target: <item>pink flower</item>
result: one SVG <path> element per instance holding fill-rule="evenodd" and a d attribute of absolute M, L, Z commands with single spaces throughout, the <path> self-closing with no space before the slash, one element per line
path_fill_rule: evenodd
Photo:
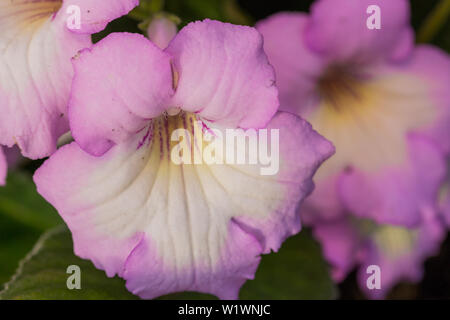
<path fill-rule="evenodd" d="M 343 280 L 349 272 L 358 266 L 358 280 L 360 289 L 370 298 L 381 299 L 387 295 L 394 285 L 401 281 L 418 282 L 423 278 L 423 261 L 429 257 L 438 254 L 441 242 L 445 239 L 445 230 L 439 217 L 433 210 L 423 211 L 423 223 L 415 228 L 408 228 L 391 225 L 381 225 L 365 219 L 359 219 L 349 215 L 337 220 L 317 224 L 314 229 L 314 235 L 321 243 L 324 256 L 330 263 L 334 280 L 339 282 Z M 369 288 L 367 282 L 372 273 L 367 272 L 369 266 L 378 266 L 380 270 L 380 288 Z"/>
<path fill-rule="evenodd" d="M 90 34 L 100 31 L 112 20 L 126 13 L 138 4 L 137 0 L 0 0 L 0 84 L 0 145 L 12 146 L 17 143 L 23 155 L 33 159 L 45 157 L 55 151 L 57 138 L 69 129 L 67 118 L 67 105 L 73 72 L 70 60 L 79 50 L 91 45 Z M 79 24 L 76 18 L 79 9 Z"/>
<path fill-rule="evenodd" d="M 310 15 L 298 13 L 280 13 L 260 22 L 256 27 L 264 36 L 265 49 L 277 75 L 277 82 L 280 92 L 280 109 L 300 115 L 312 123 L 314 128 L 336 145 L 336 155 L 322 166 L 315 177 L 316 189 L 302 207 L 303 220 L 314 227 L 315 234 L 323 246 L 325 255 L 332 265 L 334 278 L 339 282 L 356 266 L 360 266 L 360 286 L 371 297 L 383 297 L 396 282 L 405 279 L 417 282 L 421 277 L 423 260 L 436 252 L 442 239 L 442 227 L 438 218 L 437 192 L 446 174 L 445 156 L 450 152 L 450 64 L 448 55 L 436 48 L 422 45 L 415 48 L 413 32 L 409 24 L 409 6 L 407 0 L 319 0 L 313 4 Z M 365 281 L 367 277 L 365 266 L 375 264 L 381 267 L 382 290 L 368 290 Z M 366 10 L 369 5 L 378 5 L 381 10 L 381 29 L 369 30 L 366 25 L 367 15 Z"/>
<path fill-rule="evenodd" d="M 421 225 L 422 211 L 431 207 L 436 208 L 436 194 L 446 171 L 444 156 L 450 151 L 450 61 L 447 54 L 430 46 L 413 46 L 413 32 L 409 24 L 409 6 L 407 0 L 319 0 L 313 4 L 310 16 L 299 13 L 280 13 L 260 22 L 257 27 L 264 37 L 265 49 L 277 75 L 277 82 L 280 92 L 280 108 L 302 116 L 310 122 L 317 131 L 332 141 L 336 147 L 336 155 L 321 168 L 316 177 L 317 188 L 307 202 L 309 220 L 323 220 L 336 219 L 348 210 L 360 218 L 370 218 L 379 223 L 389 223 L 407 226 Z M 381 10 L 381 29 L 369 30 L 365 24 L 369 15 L 365 12 L 369 5 L 378 5 Z"/>
<path fill-rule="evenodd" d="M 116 274 L 126 279 L 128 290 L 144 298 L 151 298 L 172 292 L 189 290 L 211 293 L 223 298 L 237 298 L 239 289 L 246 279 L 252 278 L 260 260 L 260 255 L 278 249 L 285 238 L 300 231 L 300 224 L 297 209 L 300 202 L 312 189 L 312 176 L 319 165 L 334 152 L 332 145 L 313 130 L 309 124 L 294 115 L 276 112 L 279 105 L 273 71 L 263 50 L 262 37 L 255 29 L 207 20 L 188 24 L 163 51 L 141 35 L 124 33 L 112 34 L 78 56 L 74 61 L 75 73 L 69 110 L 70 125 L 76 142 L 59 149 L 34 175 L 38 191 L 55 206 L 72 231 L 76 255 L 91 260 L 110 277 Z M 211 145 L 221 139 L 213 133 L 207 141 L 204 134 L 238 128 L 279 130 L 279 143 L 271 138 L 270 145 L 279 147 L 280 166 L 277 174 L 260 175 L 261 164 L 204 163 L 198 164 L 175 164 L 171 158 L 173 138 L 177 128 L 193 132 L 194 138 L 181 142 L 187 151 L 200 149 L 199 145 Z M 233 149 L 237 154 L 243 149 Z"/>

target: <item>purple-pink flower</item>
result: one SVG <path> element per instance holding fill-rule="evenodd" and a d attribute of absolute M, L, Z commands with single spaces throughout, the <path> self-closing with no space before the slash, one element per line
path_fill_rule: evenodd
<path fill-rule="evenodd" d="M 310 16 L 299 13 L 281 13 L 259 23 L 258 28 L 265 38 L 265 49 L 277 73 L 277 82 L 280 92 L 281 109 L 302 115 L 322 134 L 332 140 L 337 149 L 336 155 L 317 173 L 317 189 L 308 201 L 311 208 L 330 218 L 348 210 L 360 217 L 371 218 L 380 223 L 390 223 L 414 226 L 421 222 L 421 209 L 435 205 L 436 191 L 445 173 L 444 155 L 450 150 L 449 138 L 450 118 L 450 93 L 448 89 L 450 82 L 450 62 L 447 54 L 434 47 L 424 46 L 413 48 L 412 31 L 408 24 L 409 10 L 407 0 L 374 1 L 334 1 L 322 0 L 315 3 L 312 7 Z M 380 6 L 384 21 L 380 30 L 369 30 L 366 26 L 367 15 L 364 11 L 371 2 Z"/>
<path fill-rule="evenodd" d="M 357 218 L 351 215 L 346 215 L 337 220 L 317 224 L 314 228 L 314 235 L 321 243 L 324 255 L 331 265 L 332 277 L 339 282 L 343 280 L 349 272 L 358 267 L 358 277 L 359 287 L 368 297 L 377 299 L 385 298 L 394 285 L 402 281 L 419 282 L 423 277 L 423 262 L 429 257 L 438 253 L 441 244 L 445 236 L 445 229 L 439 216 L 432 210 L 424 210 L 423 215 L 423 222 L 417 227 L 412 228 L 383 224 L 377 224 L 370 220 Z M 367 283 L 370 274 L 368 266 L 378 266 L 380 270 L 380 289 L 370 289 Z"/>
<path fill-rule="evenodd" d="M 55 151 L 58 137 L 69 130 L 67 115 L 67 106 L 73 73 L 70 60 L 79 50 L 91 45 L 90 35 L 102 30 L 109 21 L 127 13 L 138 4 L 138 0 L 0 0 L 0 121 L 0 145 L 11 146 L 18 144 L 24 156 L 35 159 L 47 156 Z M 79 9 L 79 26 L 75 16 L 71 17 L 77 11 L 73 8 Z M 69 19 L 73 24 L 68 23 Z"/>
<path fill-rule="evenodd" d="M 429 227 L 436 224 L 434 217 L 438 214 L 437 193 L 447 171 L 445 158 L 450 149 L 450 60 L 447 54 L 434 47 L 423 45 L 415 47 L 413 31 L 409 24 L 409 3 L 405 0 L 378 0 L 372 1 L 318 0 L 312 6 L 310 15 L 299 13 L 280 13 L 258 23 L 257 28 L 264 36 L 264 46 L 270 62 L 275 68 L 280 95 L 280 109 L 300 115 L 310 122 L 316 130 L 336 145 L 336 155 L 322 166 L 315 177 L 316 189 L 302 208 L 305 222 L 316 227 L 316 231 L 335 270 L 334 276 L 341 281 L 357 262 L 364 263 L 372 259 L 382 264 L 387 275 L 383 283 L 387 289 L 403 276 L 416 281 L 423 258 L 435 252 L 441 238 L 439 227 Z M 429 230 L 407 242 L 411 249 L 388 258 L 372 234 L 366 234 L 354 220 L 368 220 L 382 231 L 390 224 L 388 234 L 409 234 L 415 230 Z M 369 29 L 366 25 L 367 15 L 366 10 L 369 5 L 378 5 L 381 10 L 381 29 Z M 373 250 L 363 259 L 356 254 L 368 239 Z"/>
<path fill-rule="evenodd" d="M 237 298 L 239 289 L 246 279 L 252 279 L 262 254 L 278 250 L 285 238 L 300 231 L 298 207 L 302 199 L 313 190 L 312 177 L 319 165 L 334 152 L 333 146 L 313 130 L 309 124 L 296 116 L 277 111 L 279 104 L 274 72 L 265 55 L 261 35 L 253 28 L 207 20 L 189 24 L 179 32 L 166 49 L 162 50 L 141 35 L 120 33 L 110 35 L 89 49 L 83 50 L 74 60 L 75 74 L 69 106 L 69 119 L 75 142 L 60 149 L 37 171 L 34 178 L 40 193 L 55 206 L 71 230 L 76 255 L 91 260 L 109 276 L 119 275 L 124 278 L 130 291 L 144 298 L 151 298 L 177 291 L 197 291 L 215 294 L 221 298 Z M 175 164 L 171 159 L 173 133 L 180 128 L 193 133 L 193 140 L 182 141 L 191 150 L 212 142 L 195 133 L 229 129 L 273 129 L 279 131 L 279 143 L 268 141 L 279 146 L 280 168 L 276 175 L 260 175 L 260 164 Z M 219 138 L 211 135 L 214 142 Z"/>

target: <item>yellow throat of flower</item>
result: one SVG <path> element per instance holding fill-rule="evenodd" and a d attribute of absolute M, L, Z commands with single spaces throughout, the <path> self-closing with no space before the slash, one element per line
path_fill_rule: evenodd
<path fill-rule="evenodd" d="M 375 231 L 374 238 L 375 242 L 384 253 L 389 257 L 393 259 L 400 258 L 404 255 L 408 255 L 414 248 L 417 237 L 417 231 L 413 230 L 409 230 L 406 228 L 385 225 L 380 227 Z"/>
<path fill-rule="evenodd" d="M 370 76 L 362 73 L 358 73 L 343 67 L 332 67 L 324 73 L 318 84 L 318 93 L 321 99 L 319 105 L 309 114 L 305 117 L 319 133 L 334 143 L 336 147 L 336 154 L 320 168 L 316 177 L 318 180 L 340 172 L 347 167 L 355 167 L 368 172 L 376 172 L 380 167 L 397 165 L 402 164 L 408 152 L 407 139 L 408 132 L 427 126 L 435 117 L 433 105 L 426 83 L 413 75 L 395 71 L 388 71 L 375 73 Z"/>
<path fill-rule="evenodd" d="M 179 109 L 172 108 L 159 117 L 152 120 L 152 126 L 150 134 L 152 135 L 155 151 L 159 150 L 160 158 L 166 160 L 170 160 L 171 152 L 180 152 L 180 157 L 183 157 L 183 151 L 190 150 L 189 156 L 191 157 L 190 162 L 195 163 L 201 156 L 201 149 L 209 144 L 211 141 L 205 141 L 204 137 L 208 130 L 206 125 L 196 114 L 183 111 Z"/>
<path fill-rule="evenodd" d="M 12 20 L 23 29 L 33 28 L 34 30 L 39 25 L 43 24 L 46 21 L 62 7 L 62 0 L 43 0 L 39 1 L 31 0 L 18 0 L 14 1 L 6 0 L 0 0 L 0 10 L 1 8 L 0 19 L 4 16 L 10 18 L 7 20 Z"/>

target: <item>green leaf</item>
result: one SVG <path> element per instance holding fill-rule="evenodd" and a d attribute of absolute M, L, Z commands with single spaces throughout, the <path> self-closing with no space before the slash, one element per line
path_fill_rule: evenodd
<path fill-rule="evenodd" d="M 330 277 L 327 263 L 324 261 L 319 244 L 314 240 L 308 230 L 304 230 L 299 234 L 292 237 L 285 242 L 279 252 L 263 256 L 261 263 L 256 273 L 255 280 L 247 281 L 241 290 L 240 297 L 242 299 L 335 299 L 337 294 L 337 289 Z"/>
<path fill-rule="evenodd" d="M 429 14 L 422 24 L 417 35 L 417 42 L 430 42 L 436 35 L 439 31 L 448 21 L 450 13 L 450 0 L 441 0 Z"/>
<path fill-rule="evenodd" d="M 21 263 L 17 272 L 0 295 L 0 299 L 133 299 L 137 298 L 126 290 L 124 281 L 118 278 L 108 279 L 104 272 L 96 269 L 90 262 L 76 257 L 72 252 L 72 243 L 70 234 L 65 227 L 59 227 L 43 235 L 32 251 Z M 241 291 L 240 299 L 332 299 L 336 297 L 336 289 L 328 274 L 328 268 L 321 256 L 319 246 L 311 237 L 308 231 L 304 231 L 299 235 L 293 237 L 287 241 L 279 252 L 264 256 L 257 272 L 255 280 L 249 281 L 244 285 Z M 69 276 L 66 272 L 68 265 L 78 265 L 81 270 L 81 290 L 69 290 L 66 286 L 66 282 Z M 163 296 L 158 299 L 175 300 L 193 299 L 197 300 L 215 299 L 214 296 L 197 293 L 185 292 Z"/>
<path fill-rule="evenodd" d="M 202 0 L 166 0 L 165 10 L 178 16 L 183 19 L 185 24 L 191 21 L 200 20 L 207 18 L 238 24 L 248 25 L 252 23 L 251 19 L 238 7 L 236 0 L 210 0 L 206 1 Z"/>
<path fill-rule="evenodd" d="M 143 21 L 147 19 L 150 16 L 163 10 L 164 4 L 164 0 L 140 0 L 140 2 L 138 6 L 129 13 L 129 16 L 133 18 L 134 19 Z"/>
<path fill-rule="evenodd" d="M 0 291 L 3 284 L 11 277 L 18 266 L 19 262 L 31 249 L 36 241 L 39 237 L 39 232 L 29 227 L 25 227 L 21 224 L 13 220 L 6 216 L 0 214 Z"/>
<path fill-rule="evenodd" d="M 241 10 L 236 0 L 158 0 L 141 0 L 139 6 L 129 13 L 129 16 L 140 21 L 144 21 L 154 15 L 163 11 L 176 15 L 183 20 L 182 26 L 192 21 L 208 18 L 237 24 L 248 25 L 252 24 L 251 18 Z"/>
<path fill-rule="evenodd" d="M 100 299 L 113 299 L 117 300 L 130 299 L 138 299 L 126 290 L 124 281 L 118 278 L 107 278 L 104 272 L 95 268 L 91 262 L 76 257 L 73 253 L 73 247 L 70 233 L 64 225 L 45 233 L 39 240 L 33 249 L 21 263 L 13 278 L 5 285 L 5 289 L 0 294 L 0 299 L 18 299 L 22 300 L 35 299 L 43 300 L 52 299 L 62 299 L 66 300 L 79 299 L 83 300 Z M 81 289 L 69 290 L 66 285 L 68 277 L 72 275 L 65 273 L 69 265 L 76 265 L 80 267 L 81 271 Z"/>
<path fill-rule="evenodd" d="M 140 33 L 142 32 L 138 27 L 137 21 L 128 16 L 123 16 L 117 19 L 112 21 L 108 24 L 106 28 L 98 33 L 92 35 L 92 39 L 93 43 L 96 43 L 103 39 L 110 34 L 116 32 Z"/>
<path fill-rule="evenodd" d="M 30 175 L 26 173 L 10 171 L 8 175 L 7 183 L 5 187 L 0 187 L 0 215 L 4 215 L 13 220 L 28 227 L 39 231 L 43 231 L 56 226 L 62 223 L 61 219 L 54 208 L 48 203 L 37 193 L 35 184 L 34 184 Z"/>

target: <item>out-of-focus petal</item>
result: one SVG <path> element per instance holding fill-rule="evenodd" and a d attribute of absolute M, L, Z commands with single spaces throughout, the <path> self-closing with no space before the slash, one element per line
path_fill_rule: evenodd
<path fill-rule="evenodd" d="M 6 157 L 4 153 L 3 149 L 0 145 L 0 186 L 2 186 L 6 183 L 7 167 L 7 162 Z"/>
<path fill-rule="evenodd" d="M 291 112 L 295 114 L 300 114 L 304 112 L 306 108 L 318 102 L 317 82 L 326 64 L 322 59 L 305 46 L 303 36 L 305 27 L 308 21 L 308 16 L 302 13 L 279 13 L 257 23 L 256 27 L 264 38 L 264 49 L 268 57 L 276 72 L 276 80 L 279 91 L 280 105 L 280 109 Z"/>
<path fill-rule="evenodd" d="M 401 189 L 412 196 L 420 190 L 434 190 L 440 178 L 442 165 L 432 168 L 433 175 L 427 181 L 417 180 L 429 170 L 420 169 L 414 159 L 419 157 L 418 151 L 411 155 L 411 147 L 408 141 L 408 134 L 419 132 L 422 136 L 442 120 L 443 108 L 433 99 L 432 90 L 427 80 L 408 69 L 388 65 L 370 71 L 371 77 L 358 83 L 348 79 L 348 84 L 353 86 L 350 91 L 345 85 L 330 99 L 325 99 L 305 116 L 315 129 L 333 142 L 337 149 L 337 154 L 320 169 L 316 178 L 318 183 L 318 193 L 323 186 L 328 186 L 342 173 L 351 169 L 354 175 L 348 175 L 356 178 L 356 173 L 369 185 L 378 185 L 377 190 L 386 190 L 381 184 L 383 179 L 390 181 L 401 172 L 408 177 L 408 183 L 413 184 Z M 400 223 L 407 215 L 411 219 L 410 223 L 417 223 L 418 214 L 409 214 L 412 202 L 403 209 L 391 215 L 389 220 L 379 220 L 388 218 L 387 213 L 374 218 L 377 222 Z M 438 142 L 430 137 L 428 142 L 430 151 L 429 163 L 440 164 L 443 160 L 443 151 Z M 390 201 L 385 210 L 402 207 L 406 202 L 393 203 L 394 199 L 401 200 L 402 197 L 385 196 Z M 361 196 L 358 202 L 365 202 L 364 208 L 372 207 L 367 203 L 375 194 L 358 192 Z M 417 198 L 416 204 L 424 199 L 431 199 L 431 194 L 427 193 Z M 377 182 L 368 182 L 372 176 Z M 379 208 L 372 213 L 380 214 Z M 380 201 L 377 206 L 383 206 Z M 421 208 L 415 208 L 416 213 Z M 398 181 L 394 181 L 398 188 Z M 386 177 L 380 180 L 381 175 Z M 365 216 L 372 215 L 367 212 Z M 356 211 L 361 212 L 361 207 Z M 413 185 L 419 181 L 419 185 Z"/>
<path fill-rule="evenodd" d="M 17 143 L 24 156 L 35 159 L 47 156 L 56 149 L 56 141 L 60 134 L 68 130 L 66 109 L 68 100 L 71 80 L 73 73 L 70 59 L 79 50 L 90 45 L 90 37 L 86 35 L 76 35 L 71 32 L 54 18 L 61 4 L 56 1 L 16 1 L 0 0 L 0 7 L 0 53 L 0 144 L 11 146 Z"/>
<path fill-rule="evenodd" d="M 165 51 L 173 56 L 174 68 L 177 74 L 175 81 L 177 89 L 171 104 L 187 111 L 197 113 L 206 119 L 228 127 L 257 128 L 265 127 L 274 114 L 279 106 L 275 84 L 275 75 L 263 50 L 263 39 L 256 29 L 208 20 L 191 23 L 183 28 L 173 40 Z"/>
<path fill-rule="evenodd" d="M 173 92 L 172 83 L 172 74 L 169 55 L 162 51 L 142 35 L 123 33 L 113 33 L 89 49 L 83 50 L 74 60 L 75 77 L 73 81 L 71 98 L 69 104 L 69 114 L 72 133 L 75 140 L 86 151 L 94 155 L 102 155 L 116 143 L 126 140 L 147 125 L 150 119 L 159 115 L 167 108 L 167 100 Z"/>
<path fill-rule="evenodd" d="M 421 102 L 429 109 L 429 112 L 435 114 L 434 121 L 419 130 L 415 131 L 426 135 L 434 140 L 434 142 L 442 148 L 445 153 L 450 154 L 450 59 L 449 55 L 438 48 L 426 45 L 416 47 L 411 58 L 407 63 L 396 65 L 392 65 L 387 67 L 416 79 L 422 82 L 422 89 L 416 97 L 420 99 L 427 98 Z"/>
<path fill-rule="evenodd" d="M 160 17 L 156 17 L 152 20 L 147 29 L 147 35 L 151 41 L 159 47 L 159 48 L 164 49 L 168 46 L 170 42 L 176 35 L 178 31 L 177 25 L 170 19 L 166 17 L 162 16 Z"/>
<path fill-rule="evenodd" d="M 422 223 L 421 213 L 424 209 L 434 207 L 438 189 L 446 174 L 446 165 L 441 152 L 428 139 L 412 134 L 408 139 L 409 155 L 401 164 L 393 166 L 387 166 L 383 169 L 371 172 L 365 172 L 357 168 L 348 171 L 343 174 L 339 185 L 341 197 L 347 209 L 360 217 L 371 218 L 380 223 L 388 223 L 409 226 L 415 226 Z"/>
<path fill-rule="evenodd" d="M 355 268 L 359 269 L 357 275 L 360 288 L 370 299 L 383 299 L 395 285 L 402 281 L 419 282 L 422 277 L 424 260 L 431 256 L 437 254 L 441 243 L 445 236 L 443 225 L 434 208 L 426 208 L 420 212 L 422 216 L 421 224 L 413 228 L 408 228 L 385 224 L 376 224 L 373 220 L 363 219 L 350 215 L 345 216 L 335 221 L 320 223 L 314 226 L 314 236 L 321 243 L 325 258 L 331 265 L 333 278 L 339 282 L 345 279 L 349 272 Z M 368 282 L 373 283 L 375 274 L 368 267 L 379 267 L 380 288 L 369 288 Z"/>
<path fill-rule="evenodd" d="M 341 282 L 348 274 L 359 262 L 359 255 L 364 243 L 364 239 L 355 226 L 351 224 L 350 220 L 346 218 L 328 223 L 319 223 L 314 228 L 314 236 L 321 244 L 324 256 L 331 265 L 332 271 L 332 276 L 335 281 Z"/>
<path fill-rule="evenodd" d="M 237 298 L 238 290 L 245 280 L 252 278 L 259 262 L 259 254 L 277 250 L 285 238 L 299 231 L 300 223 L 297 211 L 299 203 L 312 189 L 312 176 L 319 165 L 334 152 L 332 145 L 315 132 L 308 123 L 290 114 L 277 114 L 267 129 L 279 129 L 280 168 L 278 174 L 266 177 L 259 173 L 260 165 L 202 164 L 176 165 L 169 160 L 168 145 L 175 122 L 193 130 L 196 122 L 190 122 L 192 114 L 184 119 L 179 115 L 154 121 L 152 126 L 126 141 L 116 145 L 101 157 L 93 157 L 83 152 L 75 143 L 61 148 L 37 171 L 34 178 L 40 193 L 57 208 L 73 233 L 76 255 L 90 259 L 110 276 L 117 273 L 126 279 L 128 289 L 146 299 L 177 291 L 192 290 L 211 293 L 223 298 Z"/>
<path fill-rule="evenodd" d="M 394 285 L 401 281 L 405 281 L 416 282 L 420 281 L 423 275 L 423 264 L 428 257 L 435 255 L 439 252 L 440 245 L 445 235 L 444 229 L 435 212 L 429 209 L 425 209 L 422 213 L 424 215 L 422 224 L 415 228 L 411 229 L 386 225 L 378 227 L 371 236 L 371 244 L 369 245 L 358 273 L 358 278 L 360 287 L 367 296 L 373 299 L 380 299 L 384 298 Z M 370 290 L 367 285 L 367 279 L 370 275 L 366 271 L 369 265 L 376 265 L 380 267 L 381 288 Z"/>
<path fill-rule="evenodd" d="M 335 174 L 337 175 L 327 177 L 326 179 L 315 179 L 315 190 L 304 202 L 301 208 L 302 221 L 305 225 L 312 226 L 322 223 L 339 220 L 347 213 L 345 207 L 342 203 L 338 190 L 338 182 L 341 174 Z M 332 159 L 328 160 L 332 162 Z"/>
<path fill-rule="evenodd" d="M 401 60 L 409 55 L 414 43 L 414 37 L 412 29 L 409 25 L 410 10 L 408 0 L 318 0 L 311 6 L 311 14 L 308 26 L 306 27 L 305 38 L 310 48 L 321 54 L 328 60 L 332 61 L 376 64 L 378 62 L 393 60 Z M 376 5 L 380 8 L 381 24 L 381 29 L 368 29 L 367 24 L 368 15 L 367 8 L 372 5 Z"/>
<path fill-rule="evenodd" d="M 126 14 L 139 4 L 139 0 L 64 0 L 61 14 L 66 16 L 63 18 L 66 19 L 75 11 L 69 10 L 73 5 L 80 9 L 80 29 L 74 28 L 72 31 L 76 33 L 91 34 L 96 33 L 104 29 L 109 22 Z"/>

